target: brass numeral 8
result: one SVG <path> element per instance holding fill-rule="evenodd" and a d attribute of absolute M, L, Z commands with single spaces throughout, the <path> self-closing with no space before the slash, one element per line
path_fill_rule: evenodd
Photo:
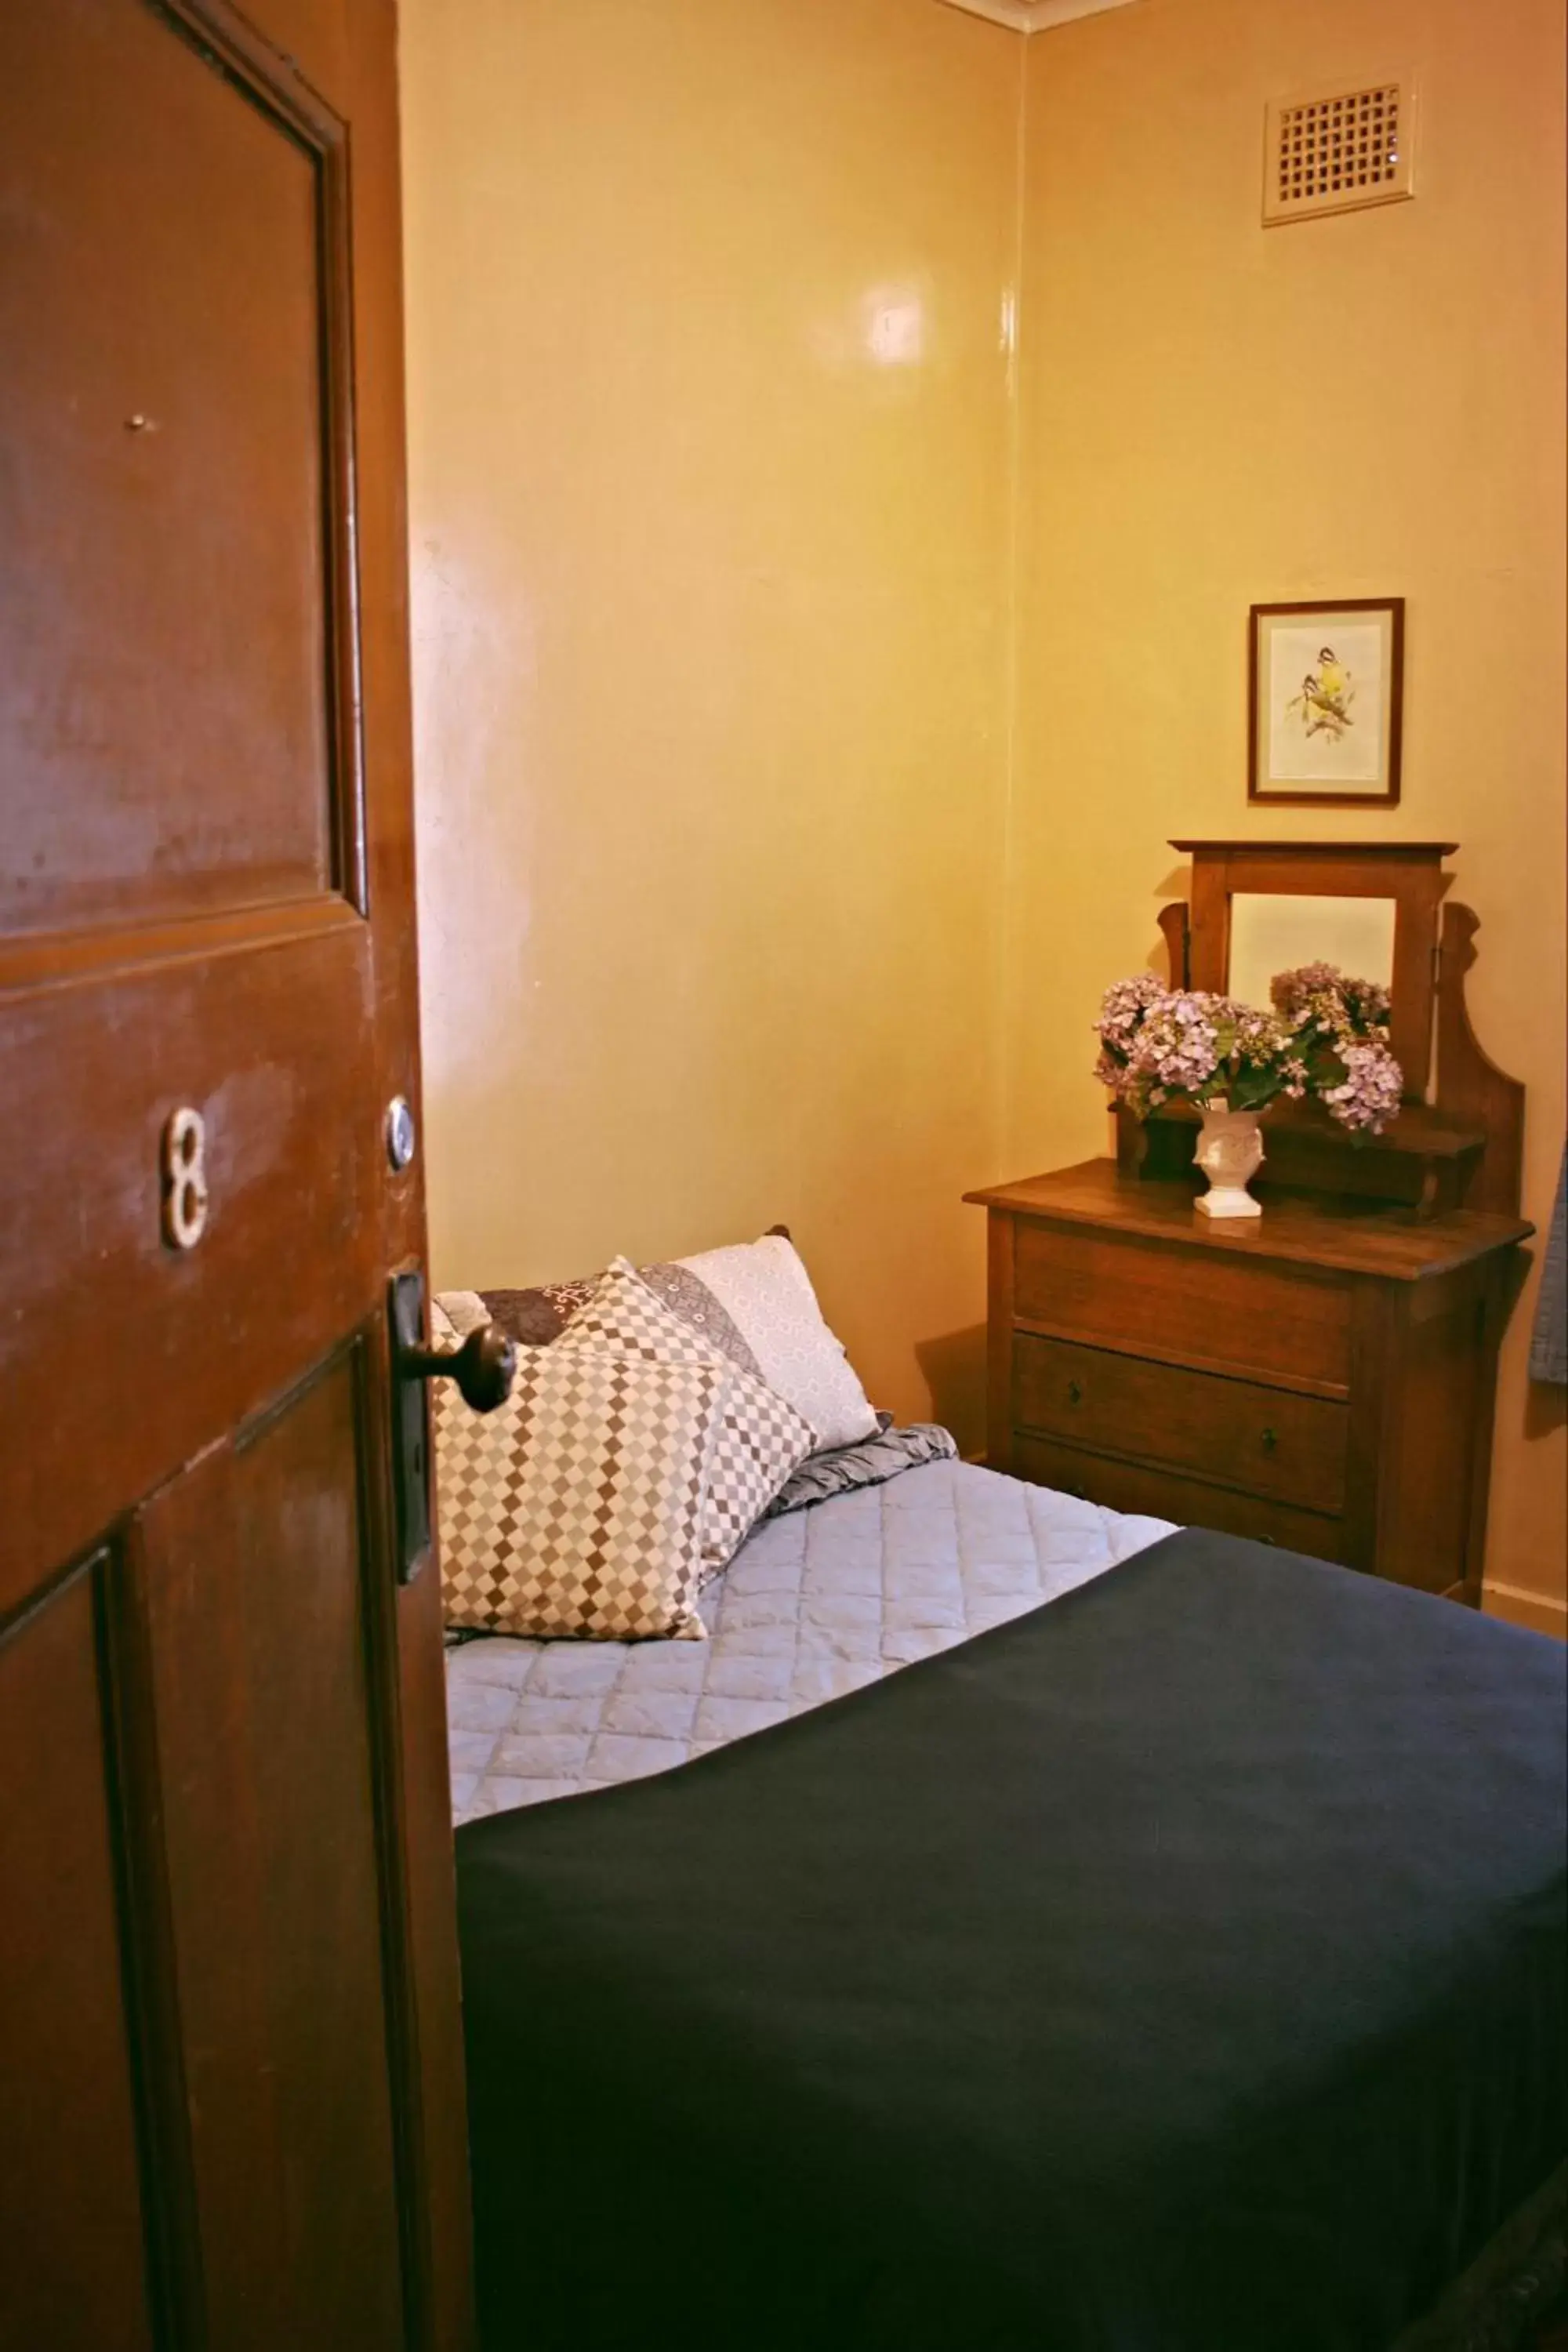
<path fill-rule="evenodd" d="M 202 1238 L 207 1218 L 209 1196 L 205 1166 L 205 1129 L 202 1114 L 187 1106 L 172 1112 L 163 1132 L 161 1160 L 163 1188 L 163 1234 L 169 1246 L 184 1250 L 194 1248 Z"/>

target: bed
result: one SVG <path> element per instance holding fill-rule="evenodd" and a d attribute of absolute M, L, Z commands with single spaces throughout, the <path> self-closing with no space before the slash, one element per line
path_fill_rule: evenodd
<path fill-rule="evenodd" d="M 679 2344 L 703 2352 L 1370 2352 L 1511 2341 L 1561 2265 L 1564 2146 L 1563 1657 L 1556 1644 L 1419 1595 L 1244 1541 L 1133 1520 L 949 1459 L 928 1459 L 759 1528 L 705 1601 L 709 1642 L 467 1644 L 449 1660 L 482 2343 L 546 2352 Z"/>
<path fill-rule="evenodd" d="M 792 1505 L 764 1522 L 700 1601 L 708 1642 L 469 1642 L 448 1654 L 448 1689 L 455 1819 L 461 1821 L 663 1770 L 847 1692 L 1057 1597 L 1173 1530 L 1166 1521 L 1130 1517 L 959 1462 L 945 1433 L 921 1424 L 836 1456 L 835 1492 L 812 1505 L 818 1472 L 793 1483 Z"/>

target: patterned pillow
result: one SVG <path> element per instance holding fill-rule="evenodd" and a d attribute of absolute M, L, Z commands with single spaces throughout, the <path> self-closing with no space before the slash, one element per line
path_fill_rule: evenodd
<path fill-rule="evenodd" d="M 449 1381 L 432 1384 L 444 1610 L 447 1625 L 520 1635 L 624 1640 L 654 1637 L 706 1638 L 694 1602 L 703 1579 L 702 1534 L 710 1476 L 729 1383 L 728 1370 L 702 1361 L 656 1361 L 609 1348 L 549 1348 L 521 1359 L 510 1400 L 490 1415 L 474 1414 Z"/>
<path fill-rule="evenodd" d="M 701 1541 L 705 1575 L 716 1574 L 730 1559 L 791 1474 L 818 1446 L 816 1432 L 784 1398 L 732 1364 L 658 1297 L 627 1259 L 616 1258 L 548 1353 L 558 1354 L 609 1348 L 643 1360 L 707 1365 L 728 1375 L 720 1429 L 714 1448 Z"/>
<path fill-rule="evenodd" d="M 440 1294 L 440 1301 L 457 1328 L 463 1334 L 479 1323 L 492 1319 L 520 1345 L 540 1346 L 552 1343 L 595 1291 L 599 1275 L 525 1288 Z M 711 1344 L 711 1350 L 726 1357 L 756 1380 L 763 1377 L 756 1358 L 729 1314 L 702 1282 L 679 1262 L 658 1262 L 637 1268 L 641 1279 L 670 1308 Z"/>

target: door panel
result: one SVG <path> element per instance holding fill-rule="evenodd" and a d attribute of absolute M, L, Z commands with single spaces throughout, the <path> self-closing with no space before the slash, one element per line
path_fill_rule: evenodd
<path fill-rule="evenodd" d="M 291 1381 L 352 1329 L 379 1295 L 383 1268 L 380 1223 L 365 1212 L 384 1165 L 374 1072 L 370 939 L 363 922 L 341 905 L 336 930 L 205 959 L 184 958 L 93 987 L 82 982 L 16 998 L 0 1018 L 0 1093 L 15 1134 L 26 1138 L 28 1183 L 0 1224 L 0 1385 L 41 1380 L 57 1402 L 24 1447 L 0 1449 L 0 1612 L 91 1539 L 120 1509 Z M 163 1136 L 171 1113 L 191 1105 L 205 1122 L 206 1227 L 196 1247 L 171 1249 L 163 1230 Z"/>
<path fill-rule="evenodd" d="M 424 1253 L 421 1164 L 394 1171 L 382 1141 L 388 1097 L 418 1097 L 403 460 L 395 8 L 384 1 L 77 0 L 0 8 L 0 1076 L 8 1145 L 0 1168 L 0 2347 L 6 2352 L 463 2352 L 470 2339 L 463 2090 L 437 1576 L 398 1586 L 388 1466 L 387 1275 Z M 164 1137 L 181 1110 L 204 1122 L 205 1227 L 170 1220 Z"/>
<path fill-rule="evenodd" d="M 52 0 L 49 9 L 10 11 L 0 115 L 5 180 L 26 199 L 8 208 L 9 249 L 0 295 L 11 431 L 27 459 L 0 472 L 0 529 L 16 547 L 0 599 L 0 757 L 6 778 L 8 831 L 0 929 L 17 930 L 247 903 L 332 887 L 336 868 L 329 697 L 331 577 L 324 492 L 331 479 L 331 343 L 323 338 L 326 163 L 281 112 L 139 0 Z"/>
<path fill-rule="evenodd" d="M 0 2288 L 0 2342 L 7 2352 L 40 2352 L 43 2347 L 103 2346 L 135 2352 L 152 2344 L 133 2110 L 131 2046 L 123 1994 L 105 1709 L 100 1687 L 98 1585 L 109 1567 L 102 1554 L 70 1575 L 0 1638 L 0 1882 L 5 1907 L 5 1997 L 0 2006 L 0 2193 L 5 2283 Z"/>
<path fill-rule="evenodd" d="M 374 1560 L 363 1517 L 365 1387 L 358 1348 L 342 1352 L 281 1403 L 156 1496 L 139 1517 L 136 1565 L 152 1669 L 173 1947 L 178 1980 L 192 2156 L 205 2272 L 208 2324 L 225 2347 L 374 2347 L 400 2340 L 399 2235 L 384 1949 L 377 1759 L 372 1733 L 374 1656 L 367 1643 Z"/>

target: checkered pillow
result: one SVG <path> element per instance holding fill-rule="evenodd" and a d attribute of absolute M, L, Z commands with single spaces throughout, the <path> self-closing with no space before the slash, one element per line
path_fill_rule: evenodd
<path fill-rule="evenodd" d="M 784 1398 L 738 1367 L 656 1295 L 627 1259 L 615 1259 L 549 1352 L 568 1354 L 608 1349 L 640 1361 L 708 1366 L 726 1375 L 726 1392 L 714 1450 L 700 1543 L 705 1579 L 724 1567 L 795 1469 L 818 1446 L 816 1432 Z"/>
<path fill-rule="evenodd" d="M 489 1415 L 475 1414 L 447 1381 L 432 1384 L 443 1604 L 447 1625 L 536 1637 L 706 1637 L 693 1603 L 703 1579 L 701 1539 L 710 1467 L 726 1398 L 727 1371 L 704 1362 L 647 1361 L 626 1352 L 582 1347 L 523 1352 L 510 1401 Z"/>

